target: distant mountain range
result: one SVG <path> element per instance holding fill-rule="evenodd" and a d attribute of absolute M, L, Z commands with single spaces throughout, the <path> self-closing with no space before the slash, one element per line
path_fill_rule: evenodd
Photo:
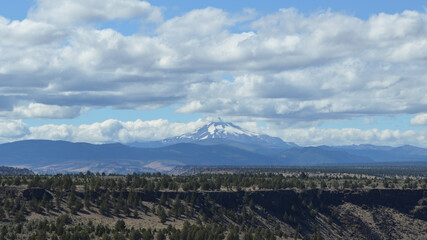
<path fill-rule="evenodd" d="M 339 146 L 321 146 L 317 148 L 328 150 L 343 151 L 355 155 L 368 157 L 377 162 L 397 162 L 420 161 L 427 161 L 427 149 L 408 145 L 398 147 L 382 146 L 378 146 L 365 144 L 363 145 Z"/>
<path fill-rule="evenodd" d="M 352 165 L 401 162 L 427 162 L 427 149 L 410 146 L 395 147 L 367 145 L 302 147 L 292 143 L 283 141 L 279 138 L 254 133 L 243 129 L 231 123 L 223 122 L 211 122 L 193 133 L 166 139 L 160 141 L 131 143 L 127 145 L 117 143 L 111 144 L 105 144 L 73 143 L 64 141 L 30 140 L 0 144 L 0 165 L 26 167 L 40 173 L 77 172 L 85 172 L 89 170 L 93 172 L 120 173 L 169 171 L 177 166 L 192 165 L 228 165 L 277 166 L 292 165 L 300 166 L 319 165 Z"/>

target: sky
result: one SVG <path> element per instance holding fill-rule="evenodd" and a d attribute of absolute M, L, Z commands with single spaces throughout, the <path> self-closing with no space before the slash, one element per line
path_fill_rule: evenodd
<path fill-rule="evenodd" d="M 217 1 L 162 0 L 149 2 L 136 0 L 1 0 L 0 5 L 0 143 L 29 139 L 44 139 L 99 143 L 117 142 L 126 143 L 161 139 L 191 132 L 211 121 L 221 118 L 255 132 L 272 135 L 303 146 L 365 144 L 400 146 L 408 144 L 427 148 L 427 14 L 424 1 L 357 1 L 319 0 L 295 1 L 253 0 Z"/>

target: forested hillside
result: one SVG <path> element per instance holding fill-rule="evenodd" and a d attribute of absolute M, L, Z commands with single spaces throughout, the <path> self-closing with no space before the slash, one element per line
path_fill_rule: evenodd
<path fill-rule="evenodd" d="M 174 176 L 158 174 L 108 175 L 88 173 L 75 175 L 35 176 L 0 176 L 0 197 L 1 239 L 296 239 L 386 239 L 425 239 L 427 235 L 427 203 L 426 190 L 427 180 L 423 178 L 396 178 L 356 177 L 345 175 L 334 177 L 330 175 L 314 176 L 302 172 L 295 176 L 275 173 L 211 174 L 201 174 L 189 176 Z"/>

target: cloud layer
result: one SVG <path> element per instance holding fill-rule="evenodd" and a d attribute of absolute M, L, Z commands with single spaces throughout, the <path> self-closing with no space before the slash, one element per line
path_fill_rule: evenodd
<path fill-rule="evenodd" d="M 335 130 L 303 129 L 331 119 L 352 119 L 367 116 L 393 116 L 401 114 L 419 114 L 410 121 L 414 125 L 427 125 L 425 113 L 427 106 L 427 13 L 410 11 L 393 14 L 377 13 L 366 20 L 336 12 L 320 11 L 305 15 L 294 9 L 282 9 L 270 14 L 257 16 L 254 10 L 243 10 L 239 13 L 231 13 L 215 8 L 196 9 L 170 19 L 164 19 L 160 7 L 139 0 L 73 0 L 38 0 L 25 19 L 21 21 L 0 17 L 0 37 L 0 53 L 0 118 L 8 129 L 0 132 L 3 140 L 15 137 L 42 137 L 94 142 L 119 141 L 127 142 L 133 139 L 157 138 L 130 132 L 138 123 L 128 128 L 126 124 L 112 120 L 92 125 L 83 125 L 79 127 L 50 125 L 28 129 L 20 119 L 31 118 L 73 118 L 92 108 L 107 107 L 142 110 L 162 107 L 177 103 L 183 105 L 176 110 L 181 113 L 202 113 L 206 116 L 222 116 L 243 122 L 263 120 L 277 127 L 271 132 L 299 143 L 314 144 L 314 139 L 344 141 Z M 391 142 L 393 138 L 413 142 L 408 136 L 418 139 L 424 132 L 345 129 L 343 135 L 354 134 L 353 142 L 362 142 L 366 140 Z M 141 31 L 127 37 L 116 29 L 101 27 L 113 21 L 138 19 Z M 105 125 L 109 128 L 117 127 L 112 135 L 103 131 Z M 95 137 L 86 136 L 84 132 L 92 132 Z M 288 131 L 280 131 L 284 127 L 294 127 Z M 298 133 L 308 137 L 298 140 Z M 223 76 L 233 76 L 226 81 Z M 194 128 L 186 125 L 187 131 Z M 172 129 L 170 133 L 179 133 Z M 91 129 L 96 125 L 98 130 Z"/>
<path fill-rule="evenodd" d="M 190 131 L 194 131 L 203 125 L 204 122 L 200 120 L 195 122 L 187 123 L 170 123 L 169 121 L 161 119 L 149 121 L 144 121 L 140 120 L 124 122 L 118 120 L 110 119 L 103 122 L 99 122 L 91 124 L 84 124 L 79 126 L 63 125 L 53 125 L 53 124 L 36 127 L 28 127 L 28 134 L 23 137 L 23 139 L 42 139 L 63 140 L 75 142 L 105 143 L 114 142 L 128 143 L 141 141 L 158 140 L 169 137 L 180 135 Z"/>
<path fill-rule="evenodd" d="M 61 1 L 39 0 L 26 19 L 19 21 L 0 18 L 0 34 L 9 37 L 0 39 L 0 93 L 3 99 L 0 109 L 6 111 L 28 107 L 29 103 L 65 107 L 84 108 L 112 106 L 116 108 L 139 109 L 154 108 L 175 103 L 185 104 L 178 112 L 200 112 L 217 115 L 262 118 L 268 121 L 289 122 L 314 122 L 325 119 L 345 119 L 369 115 L 417 114 L 427 107 L 426 61 L 427 51 L 427 13 L 408 11 L 392 15 L 380 13 L 366 20 L 333 12 L 318 12 L 305 16 L 294 9 L 281 9 L 275 13 L 255 18 L 250 14 L 243 18 L 215 8 L 196 9 L 185 14 L 163 21 L 159 8 L 148 3 L 135 0 L 117 1 Z M 111 28 L 97 28 L 91 23 L 140 17 L 142 28 L 147 20 L 158 21 L 153 34 L 147 35 L 142 33 L 126 36 Z M 222 80 L 224 74 L 233 76 L 234 82 Z M 247 31 L 238 31 L 241 26 L 246 26 Z"/>

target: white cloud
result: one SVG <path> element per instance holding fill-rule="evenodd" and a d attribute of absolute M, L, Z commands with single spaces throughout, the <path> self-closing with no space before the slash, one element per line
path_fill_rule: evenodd
<path fill-rule="evenodd" d="M 227 13 L 221 10 L 216 8 L 208 7 L 209 8 L 193 10 L 185 14 L 185 15 L 173 18 L 161 24 L 157 30 L 162 37 L 178 40 L 184 40 L 188 41 L 190 35 L 197 41 L 204 38 L 209 37 L 214 37 L 219 35 L 225 31 L 225 26 L 229 26 L 233 24 L 227 16 Z"/>
<path fill-rule="evenodd" d="M 0 120 L 0 142 L 3 142 L 12 141 L 16 139 L 19 139 L 26 136 L 29 132 L 28 128 L 27 127 L 22 121 L 18 120 L 6 121 Z"/>
<path fill-rule="evenodd" d="M 29 127 L 30 134 L 26 135 L 24 139 L 46 139 L 63 140 L 75 142 L 105 143 L 112 142 L 130 143 L 131 142 L 158 140 L 183 134 L 194 131 L 207 122 L 200 120 L 195 122 L 185 123 L 171 123 L 166 120 L 161 119 L 149 121 L 144 121 L 140 120 L 123 122 L 118 120 L 110 119 L 103 122 L 98 122 L 91 124 L 85 124 L 77 126 L 67 125 L 53 125 L 53 124 L 34 127 Z"/>
<path fill-rule="evenodd" d="M 163 18 L 159 8 L 153 6 L 149 3 L 145 1 L 131 0 L 110 0 L 106 1 L 96 0 L 37 0 L 37 6 L 29 12 L 29 18 L 38 21 L 44 21 L 57 24 L 65 24 L 86 23 L 94 21 L 105 21 L 119 19 L 125 19 L 137 17 L 142 17 L 152 21 L 159 21 Z"/>
<path fill-rule="evenodd" d="M 0 35 L 9 36 L 0 40 L 0 111 L 16 111 L 14 118 L 29 117 L 50 118 L 54 116 L 66 118 L 75 116 L 80 108 L 106 107 L 134 109 L 150 109 L 177 103 L 183 104 L 179 112 L 203 112 L 206 116 L 217 115 L 244 120 L 258 119 L 294 127 L 316 125 L 321 120 L 422 113 L 427 107 L 427 74 L 426 66 L 427 13 L 407 11 L 397 14 L 377 14 L 366 20 L 334 12 L 317 12 L 304 16 L 295 9 L 285 9 L 253 19 L 254 13 L 233 14 L 214 8 L 197 9 L 158 23 L 150 34 L 139 33 L 125 37 L 114 29 L 96 28 L 90 23 L 132 18 L 161 19 L 159 8 L 143 1 L 131 0 L 88 1 L 40 0 L 26 19 L 17 22 L 0 17 Z M 222 80 L 224 74 L 234 76 L 233 82 Z M 23 102 L 36 104 L 22 108 Z M 49 110 L 42 110 L 40 106 L 49 106 Z M 51 113 L 55 107 L 62 112 Z M 146 24 L 141 20 L 141 29 Z M 127 135 L 121 132 L 117 137 Z"/>
<path fill-rule="evenodd" d="M 73 118 L 79 116 L 82 111 L 80 107 L 71 107 L 52 105 L 48 105 L 36 103 L 31 103 L 27 106 L 19 106 L 14 108 L 12 114 L 16 114 L 18 118 L 41 118 L 58 119 L 62 119 Z"/>
<path fill-rule="evenodd" d="M 371 129 L 363 130 L 354 128 L 334 129 L 327 129 L 312 128 L 308 129 L 285 129 L 281 130 L 275 129 L 270 129 L 266 131 L 272 135 L 280 137 L 285 140 L 292 141 L 300 145 L 306 146 L 309 145 L 313 146 L 324 145 L 341 145 L 364 144 L 399 146 L 408 144 L 417 146 L 426 147 L 427 145 L 427 130 L 421 130 L 417 131 L 413 130 L 406 130 L 406 131 L 387 129 Z"/>
<path fill-rule="evenodd" d="M 0 46 L 19 47 L 27 47 L 31 45 L 34 46 L 47 44 L 58 43 L 65 36 L 65 32 L 51 24 L 25 19 L 21 21 L 13 20 L 15 21 L 10 21 L 0 16 L 0 36 L 8 36 L 0 38 Z"/>
<path fill-rule="evenodd" d="M 422 126 L 426 126 L 427 124 L 427 114 L 425 113 L 421 113 L 423 114 L 418 114 L 411 119 L 410 122 L 413 125 Z"/>
<path fill-rule="evenodd" d="M 417 38 L 419 36 L 420 32 L 424 34 L 426 33 L 427 29 L 423 23 L 427 20 L 425 15 L 414 11 L 407 10 L 399 14 L 392 14 L 379 13 L 378 15 L 374 15 L 370 18 L 369 23 L 370 27 L 369 32 L 369 37 L 375 39 L 389 40 L 394 39 L 406 39 L 409 37 L 413 37 Z"/>

